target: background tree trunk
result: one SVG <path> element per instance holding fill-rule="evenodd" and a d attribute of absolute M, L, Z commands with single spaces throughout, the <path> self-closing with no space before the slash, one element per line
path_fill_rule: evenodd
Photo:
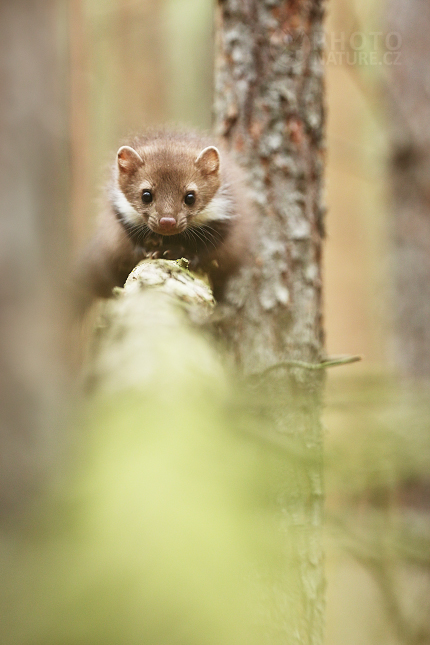
<path fill-rule="evenodd" d="M 68 224 L 67 157 L 66 133 L 67 127 L 65 56 L 66 49 L 65 24 L 61 12 L 65 4 L 56 1 L 18 0 L 2 0 L 0 4 L 0 83 L 2 88 L 0 102 L 0 121 L 2 125 L 2 144 L 0 150 L 0 256 L 1 260 L 0 319 L 0 511 L 17 506 L 32 490 L 58 445 L 59 405 L 63 392 L 64 376 L 61 360 L 63 335 L 60 289 L 57 279 L 66 265 L 67 251 L 66 241 Z"/>
<path fill-rule="evenodd" d="M 388 4 L 387 32 L 393 32 L 391 45 L 395 47 L 401 43 L 400 58 L 389 69 L 389 111 L 391 130 L 391 158 L 390 171 L 393 247 L 395 342 L 395 358 L 402 375 L 417 377 L 430 377 L 430 115 L 428 62 L 430 58 L 430 41 L 428 36 L 430 24 L 430 5 L 424 0 L 409 2 L 402 0 L 391 0 Z"/>
<path fill-rule="evenodd" d="M 322 0 L 298 1 L 273 0 L 240 2 L 236 0 L 219 0 L 217 12 L 217 46 L 215 92 L 215 123 L 217 131 L 247 170 L 258 215 L 255 264 L 243 271 L 231 285 L 227 298 L 231 310 L 223 328 L 245 374 L 262 374 L 270 367 L 294 359 L 318 363 L 323 351 L 321 284 L 321 253 L 324 208 L 322 194 L 324 150 L 323 68 L 321 60 L 323 9 Z M 295 582 L 280 580 L 278 592 L 278 616 L 274 618 L 274 628 L 283 631 L 286 643 L 321 643 L 324 605 L 321 539 L 322 470 L 321 428 L 319 418 L 320 373 L 281 367 L 262 377 L 259 392 L 279 436 L 287 437 L 291 448 L 299 455 L 293 464 L 286 464 L 278 496 L 284 519 L 285 535 L 295 534 L 295 552 L 291 555 L 298 572 Z"/>

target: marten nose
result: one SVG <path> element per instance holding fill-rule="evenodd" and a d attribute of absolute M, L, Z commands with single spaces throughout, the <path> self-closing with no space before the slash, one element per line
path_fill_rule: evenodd
<path fill-rule="evenodd" d="M 176 219 L 172 217 L 162 217 L 159 221 L 159 227 L 162 229 L 167 231 L 176 228 L 177 224 Z"/>

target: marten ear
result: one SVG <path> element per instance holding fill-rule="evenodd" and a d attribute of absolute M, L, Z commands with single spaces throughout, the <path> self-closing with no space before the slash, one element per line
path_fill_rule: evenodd
<path fill-rule="evenodd" d="M 131 174 L 137 170 L 139 166 L 143 165 L 143 161 L 139 154 L 132 148 L 128 146 L 122 146 L 117 153 L 117 161 L 119 170 L 124 173 Z"/>
<path fill-rule="evenodd" d="M 195 163 L 198 169 L 205 175 L 210 175 L 217 174 L 219 170 L 220 164 L 220 155 L 218 150 L 215 146 L 210 146 L 202 150 L 196 159 Z"/>

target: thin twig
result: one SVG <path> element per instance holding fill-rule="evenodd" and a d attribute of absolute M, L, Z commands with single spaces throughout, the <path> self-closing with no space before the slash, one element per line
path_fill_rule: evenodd
<path fill-rule="evenodd" d="M 304 361 L 291 359 L 277 363 L 267 368 L 260 373 L 255 375 L 261 377 L 281 368 L 297 367 L 309 370 L 320 370 L 328 368 L 357 362 L 362 360 L 361 356 L 356 355 L 354 356 L 345 356 L 327 357 L 327 359 L 318 363 L 309 363 Z"/>

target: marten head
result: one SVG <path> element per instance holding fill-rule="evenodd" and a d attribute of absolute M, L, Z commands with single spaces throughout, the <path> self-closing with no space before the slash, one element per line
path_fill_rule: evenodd
<path fill-rule="evenodd" d="M 122 146 L 117 153 L 114 189 L 112 195 L 113 203 L 123 219 L 130 225 L 138 227 L 145 225 L 153 232 L 164 235 L 174 235 L 182 232 L 189 226 L 197 226 L 212 218 L 211 202 L 220 187 L 220 154 L 217 148 L 213 146 L 198 148 L 195 143 L 172 140 L 153 140 L 134 146 Z"/>

